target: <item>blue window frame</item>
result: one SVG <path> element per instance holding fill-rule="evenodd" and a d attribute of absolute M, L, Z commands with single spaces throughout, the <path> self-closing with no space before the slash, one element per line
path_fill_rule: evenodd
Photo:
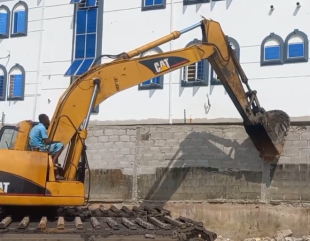
<path fill-rule="evenodd" d="M 159 9 L 165 9 L 166 7 L 166 0 L 142 0 L 142 11 L 152 10 Z"/>
<path fill-rule="evenodd" d="M 28 27 L 28 6 L 25 2 L 21 1 L 19 1 L 14 7 L 12 13 L 12 18 L 11 25 L 12 23 L 11 32 L 11 37 L 16 37 L 25 36 L 27 35 Z"/>
<path fill-rule="evenodd" d="M 292 43 L 288 45 L 288 58 L 290 58 L 303 57 L 304 55 L 304 44 L 302 43 Z"/>
<path fill-rule="evenodd" d="M 70 0 L 70 4 L 75 4 L 74 10 L 75 22 L 76 27 L 74 33 L 74 37 L 75 45 L 73 50 L 74 54 L 72 62 L 70 66 L 66 72 L 64 76 L 71 76 L 71 84 L 79 76 L 85 73 L 92 66 L 95 61 L 97 56 L 101 55 L 102 47 L 102 36 L 103 14 L 103 0 L 93 0 Z M 99 105 L 93 109 L 92 113 L 99 113 Z"/>
<path fill-rule="evenodd" d="M 284 46 L 284 42 L 282 38 L 280 36 L 273 33 L 269 33 L 271 34 L 268 36 L 262 41 L 261 46 L 261 66 L 272 65 L 282 65 L 284 62 L 283 56 Z M 273 42 L 271 45 L 267 44 L 267 43 L 271 41 Z"/>
<path fill-rule="evenodd" d="M 80 4 L 79 6 L 80 8 L 87 7 L 94 7 L 98 6 L 98 0 L 71 0 L 70 3 L 73 4 L 78 4 L 76 3 Z"/>
<path fill-rule="evenodd" d="M 0 101 L 5 101 L 6 99 L 6 93 L 7 77 L 7 73 L 6 68 L 2 65 L 0 65 Z"/>
<path fill-rule="evenodd" d="M 92 8 L 82 9 L 84 8 L 77 10 L 76 17 L 75 45 L 74 59 L 71 65 L 66 72 L 64 76 L 79 76 L 85 73 L 91 67 L 94 62 L 96 57 L 97 35 L 97 26 L 98 8 Z M 84 4 L 83 7 L 90 5 L 96 4 L 97 0 L 90 0 L 83 2 L 77 2 L 80 4 Z"/>
<path fill-rule="evenodd" d="M 0 100 L 3 101 L 5 100 L 5 84 L 6 80 L 4 75 L 0 75 Z"/>
<path fill-rule="evenodd" d="M 265 60 L 280 60 L 280 46 L 266 46 L 265 49 Z"/>
<path fill-rule="evenodd" d="M 293 63 L 304 62 L 308 62 L 309 56 L 309 42 L 308 37 L 305 33 L 300 31 L 296 28 L 294 31 L 289 34 L 288 35 L 285 40 L 284 47 L 284 63 Z"/>
<path fill-rule="evenodd" d="M 9 8 L 3 5 L 1 6 L 0 7 L 0 39 L 8 38 L 9 37 L 10 17 L 10 12 Z"/>
<path fill-rule="evenodd" d="M 23 67 L 17 64 L 11 68 L 9 78 L 8 98 L 6 99 L 10 100 L 14 100 L 16 101 L 19 100 L 24 100 L 25 82 L 25 71 Z"/>
<path fill-rule="evenodd" d="M 189 65 L 182 68 L 181 85 L 181 87 L 185 87 L 204 86 L 208 86 L 209 64 L 207 60 L 203 60 Z M 185 46 L 189 47 L 196 44 L 200 44 L 201 42 L 200 40 L 196 39 L 195 39 Z"/>
<path fill-rule="evenodd" d="M 138 85 L 138 90 L 150 90 L 163 89 L 164 85 L 164 77 L 165 76 L 161 75 L 146 81 Z M 141 57 L 151 56 L 151 55 L 163 53 L 163 51 L 158 47 L 156 47 L 152 49 L 145 52 L 141 54 Z"/>

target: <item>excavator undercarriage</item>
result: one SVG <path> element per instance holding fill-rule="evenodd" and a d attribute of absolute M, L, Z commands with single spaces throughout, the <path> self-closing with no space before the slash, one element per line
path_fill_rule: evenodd
<path fill-rule="evenodd" d="M 27 213 L 20 212 L 13 208 L 6 209 L 1 215 L 2 220 L 0 224 L 0 241 L 9 240 L 19 240 L 27 237 L 28 240 L 44 241 L 55 240 L 75 240 L 73 241 L 86 240 L 93 241 L 98 240 L 131 241 L 152 239 L 166 241 L 214 241 L 218 235 L 205 229 L 202 223 L 183 217 L 176 219 L 172 218 L 169 210 L 153 207 L 146 206 L 143 208 L 135 206 L 131 209 L 129 207 L 123 206 L 119 209 L 113 205 L 106 209 L 102 204 L 98 208 L 86 207 L 64 207 L 57 210 L 57 214 L 51 214 L 51 209 L 48 210 L 49 216 L 41 216 L 42 211 L 38 212 L 38 208 L 32 216 L 28 216 L 30 212 L 29 207 Z"/>

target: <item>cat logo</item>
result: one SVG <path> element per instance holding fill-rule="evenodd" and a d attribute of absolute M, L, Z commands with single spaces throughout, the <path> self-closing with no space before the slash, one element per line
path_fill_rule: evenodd
<path fill-rule="evenodd" d="M 159 73 L 167 70 L 170 69 L 170 64 L 169 66 L 168 58 L 167 58 L 165 59 L 164 59 L 154 63 L 154 66 L 157 73 Z"/>
<path fill-rule="evenodd" d="M 9 182 L 0 182 L 0 193 L 7 193 L 8 192 L 8 188 L 10 184 Z"/>
<path fill-rule="evenodd" d="M 163 73 L 164 72 L 168 72 L 179 67 L 180 66 L 186 64 L 190 62 L 189 60 L 182 57 L 176 56 L 163 57 L 165 56 L 161 57 L 147 57 L 150 59 L 142 59 L 139 63 L 146 67 L 154 73 L 152 74 L 158 75 Z"/>

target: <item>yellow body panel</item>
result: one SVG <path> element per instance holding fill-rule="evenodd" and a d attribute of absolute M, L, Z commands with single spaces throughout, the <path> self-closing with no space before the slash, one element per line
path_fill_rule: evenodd
<path fill-rule="evenodd" d="M 0 171 L 2 172 L 11 173 L 12 175 L 19 176 L 32 182 L 43 187 L 45 187 L 47 177 L 48 161 L 48 154 L 41 152 L 24 151 L 8 150 L 1 150 L 0 155 Z M 5 180 L 0 180 L 2 182 Z"/>

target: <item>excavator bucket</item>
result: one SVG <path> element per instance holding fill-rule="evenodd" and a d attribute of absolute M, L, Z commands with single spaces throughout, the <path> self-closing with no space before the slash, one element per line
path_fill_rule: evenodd
<path fill-rule="evenodd" d="M 267 161 L 273 161 L 278 158 L 279 158 L 283 150 L 285 142 L 285 139 L 288 133 L 290 125 L 290 117 L 284 112 L 280 110 L 271 110 L 273 111 L 268 111 L 263 114 L 257 114 L 255 118 L 255 125 L 244 125 L 246 131 L 256 148 L 260 152 L 260 157 Z"/>

